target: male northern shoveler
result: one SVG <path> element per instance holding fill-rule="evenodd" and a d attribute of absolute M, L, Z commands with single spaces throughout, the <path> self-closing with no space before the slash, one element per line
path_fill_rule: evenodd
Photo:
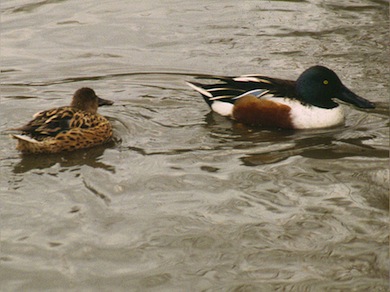
<path fill-rule="evenodd" d="M 260 75 L 248 75 L 236 77 L 212 77 L 211 79 L 220 80 L 219 84 L 204 84 L 193 82 L 186 83 L 201 94 L 212 110 L 223 116 L 228 116 L 241 123 L 257 126 L 290 129 L 326 128 L 344 123 L 344 113 L 342 107 L 332 99 L 336 98 L 361 108 L 375 108 L 374 104 L 364 98 L 360 97 L 344 86 L 337 75 L 331 70 L 322 66 L 313 66 L 302 73 L 296 81 L 268 77 Z"/>
<path fill-rule="evenodd" d="M 98 106 L 103 105 L 111 105 L 113 102 L 98 97 L 92 89 L 84 87 L 77 90 L 74 95 L 70 106 L 65 106 L 44 111 L 35 114 L 30 122 L 20 128 L 14 129 L 22 132 L 22 135 L 12 135 L 18 142 L 17 149 L 26 153 L 56 153 L 62 151 L 70 151 L 78 149 L 87 148 L 104 143 L 110 140 L 112 136 L 112 127 L 109 121 L 104 117 L 97 113 Z"/>

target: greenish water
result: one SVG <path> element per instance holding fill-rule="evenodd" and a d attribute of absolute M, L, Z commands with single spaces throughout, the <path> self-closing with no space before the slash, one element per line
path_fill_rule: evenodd
<path fill-rule="evenodd" d="M 389 134 L 389 1 L 383 1 L 243 1 L 74 1 L 48 1 L 4 0 L 1 4 L 1 102 L 0 291 L 324 291 L 388 291 Z M 338 128 L 308 131 L 271 131 L 244 127 L 211 113 L 201 97 L 184 84 L 196 74 L 233 75 L 259 73 L 276 77 L 295 79 L 304 69 L 315 64 L 323 64 L 335 70 L 347 86 L 360 95 L 378 104 L 376 109 L 367 111 L 347 107 L 347 125 Z M 24 124 L 37 111 L 67 104 L 73 92 L 81 86 L 90 86 L 102 97 L 116 101 L 113 106 L 99 109 L 113 124 L 116 136 L 113 143 L 87 150 L 57 155 L 23 156 L 15 150 L 15 141 L 9 138 L 6 129 Z"/>

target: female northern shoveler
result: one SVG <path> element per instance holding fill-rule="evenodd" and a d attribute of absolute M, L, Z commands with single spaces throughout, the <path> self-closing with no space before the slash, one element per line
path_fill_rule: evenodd
<path fill-rule="evenodd" d="M 344 113 L 341 106 L 333 100 L 333 97 L 361 108 L 375 108 L 374 104 L 364 98 L 360 97 L 344 86 L 336 74 L 331 70 L 322 66 L 313 66 L 302 73 L 296 81 L 285 80 L 258 75 L 248 75 L 236 77 L 210 77 L 220 81 L 220 83 L 207 85 L 194 82 L 186 83 L 201 94 L 212 110 L 224 116 L 228 116 L 242 123 L 256 126 L 292 129 L 326 128 L 344 123 Z"/>
<path fill-rule="evenodd" d="M 12 135 L 18 142 L 17 149 L 26 153 L 56 153 L 62 151 L 70 151 L 78 149 L 87 148 L 107 142 L 112 136 L 112 128 L 110 122 L 104 117 L 97 113 L 98 106 L 103 105 L 112 105 L 112 101 L 99 98 L 91 88 L 80 88 L 75 92 L 70 106 L 66 106 L 52 109 L 40 112 L 34 115 L 34 119 L 25 125 L 14 130 L 22 131 L 22 135 Z"/>

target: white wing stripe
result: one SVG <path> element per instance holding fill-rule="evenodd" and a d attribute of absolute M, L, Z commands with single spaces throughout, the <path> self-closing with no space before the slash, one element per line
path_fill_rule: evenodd
<path fill-rule="evenodd" d="M 207 96 L 208 98 L 212 98 L 213 96 L 213 95 L 204 89 L 193 84 L 189 82 L 186 82 L 186 84 L 203 95 Z"/>
<path fill-rule="evenodd" d="M 252 90 L 244 93 L 238 96 L 234 97 L 234 99 L 238 99 L 244 96 L 249 95 L 253 95 L 259 98 L 269 93 L 269 90 L 259 89 L 254 89 L 256 90 Z"/>
<path fill-rule="evenodd" d="M 226 96 L 218 96 L 210 98 L 208 99 L 212 101 L 215 100 L 224 99 L 229 98 L 234 99 L 235 97 L 224 95 Z"/>
<path fill-rule="evenodd" d="M 36 140 L 25 135 L 13 134 L 15 135 L 11 135 L 16 139 L 18 139 L 26 141 L 32 143 L 38 143 L 40 142 Z"/>
<path fill-rule="evenodd" d="M 252 76 L 240 76 L 238 77 L 233 78 L 234 81 L 241 82 L 256 82 L 260 83 L 273 84 L 268 80 Z"/>

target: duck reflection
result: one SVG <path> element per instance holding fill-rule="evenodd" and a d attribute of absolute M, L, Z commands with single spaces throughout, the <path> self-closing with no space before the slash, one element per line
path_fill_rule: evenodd
<path fill-rule="evenodd" d="M 32 155 L 26 154 L 21 154 L 21 158 L 20 162 L 15 165 L 13 169 L 13 174 L 21 174 L 29 171 L 35 169 L 44 169 L 49 168 L 58 163 L 62 167 L 66 167 L 79 166 L 86 165 L 94 168 L 98 168 L 103 169 L 110 172 L 115 173 L 115 167 L 113 166 L 99 161 L 99 159 L 107 148 L 112 148 L 115 144 L 114 140 L 109 143 L 91 148 L 79 150 L 71 152 L 63 152 L 55 154 L 36 154 Z"/>
<path fill-rule="evenodd" d="M 298 155 L 307 158 L 318 159 L 322 160 L 327 159 L 337 159 L 349 157 L 357 157 L 362 156 L 367 157 L 384 158 L 388 157 L 388 150 L 374 147 L 363 143 L 366 140 L 372 139 L 372 137 L 360 137 L 345 139 L 340 139 L 329 133 L 325 136 L 314 135 L 314 136 L 297 139 L 294 139 L 294 145 L 285 149 L 279 149 L 266 153 L 256 153 L 244 156 L 240 159 L 246 166 L 253 166 L 265 164 L 270 164 L 282 161 L 292 156 L 296 156 Z"/>

